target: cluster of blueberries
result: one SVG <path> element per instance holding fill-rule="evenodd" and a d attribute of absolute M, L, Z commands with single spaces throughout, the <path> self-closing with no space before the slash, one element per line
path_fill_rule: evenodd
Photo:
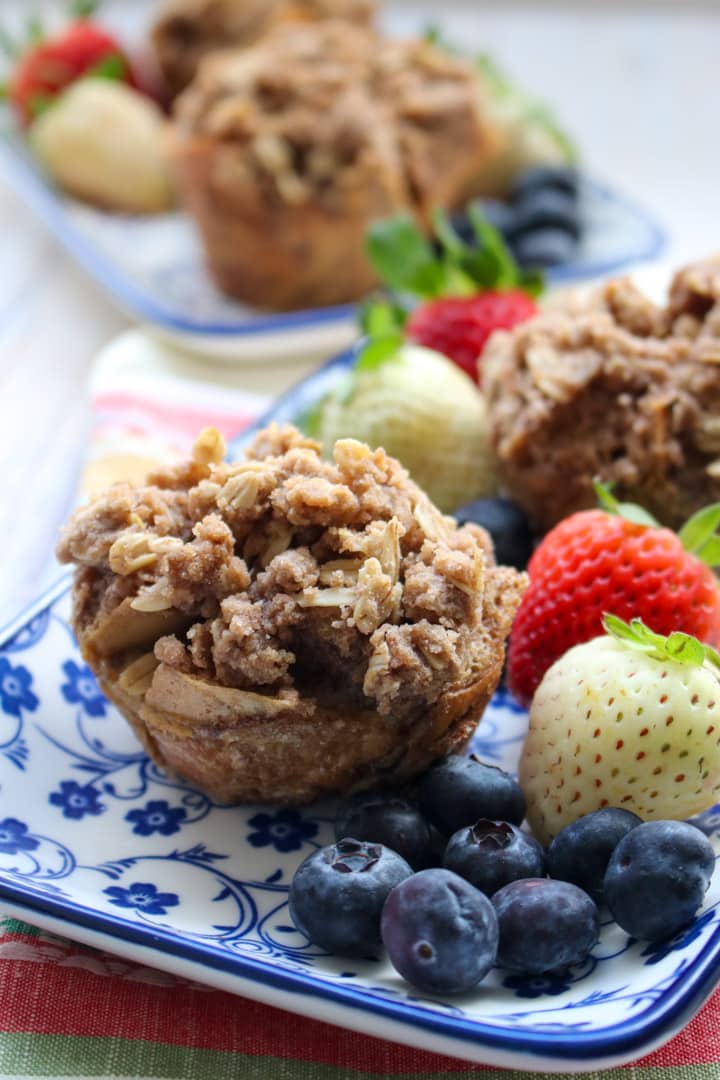
<path fill-rule="evenodd" d="M 523 171 L 515 178 L 507 201 L 479 200 L 473 204 L 482 214 L 484 218 L 500 232 L 519 265 L 528 268 L 547 269 L 570 262 L 576 255 L 583 229 L 579 178 L 576 170 L 569 166 L 542 166 Z M 452 222 L 458 234 L 472 246 L 474 239 L 474 231 L 466 213 L 459 213 L 452 216 Z"/>
<path fill-rule="evenodd" d="M 361 793 L 340 803 L 336 818 L 336 842 L 312 853 L 299 867 L 290 886 L 289 909 L 296 925 L 315 945 L 341 955 L 366 956 L 382 944 L 399 975 L 425 993 L 464 993 L 478 984 L 496 963 L 511 973 L 533 975 L 557 972 L 584 961 L 599 937 L 599 907 L 605 903 L 620 927 L 633 937 L 648 941 L 665 940 L 689 923 L 700 907 L 714 870 L 714 851 L 706 836 L 692 824 L 672 821 L 643 822 L 635 815 L 620 808 L 605 808 L 583 817 L 561 831 L 546 850 L 520 826 L 525 816 L 525 798 L 512 776 L 475 758 L 452 755 L 431 768 L 421 780 L 415 798 L 384 792 Z"/>

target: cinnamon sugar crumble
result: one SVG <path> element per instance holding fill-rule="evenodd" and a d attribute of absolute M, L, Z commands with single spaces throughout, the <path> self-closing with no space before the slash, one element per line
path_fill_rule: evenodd
<path fill-rule="evenodd" d="M 525 581 L 519 574 L 494 566 L 488 536 L 475 527 L 458 528 L 453 520 L 438 513 L 397 462 L 350 439 L 337 442 L 332 462 L 322 461 L 317 445 L 292 428 L 272 425 L 257 436 L 244 461 L 227 465 L 218 433 L 203 432 L 189 464 L 155 472 L 144 486 L 119 485 L 78 512 L 63 532 L 57 557 L 79 565 L 75 597 L 77 626 L 83 629 L 127 600 L 138 613 L 174 611 L 187 616 L 188 630 L 162 635 L 155 643 L 155 658 L 168 668 L 212 678 L 224 686 L 288 696 L 304 685 L 342 687 L 360 702 L 398 720 L 437 700 L 449 683 L 469 682 L 508 628 Z"/>

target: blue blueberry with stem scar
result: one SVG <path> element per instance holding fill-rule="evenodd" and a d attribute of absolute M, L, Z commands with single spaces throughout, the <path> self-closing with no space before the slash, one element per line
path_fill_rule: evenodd
<path fill-rule="evenodd" d="M 329 951 L 345 955 L 369 955 L 380 943 L 380 921 L 383 905 L 392 888 L 413 873 L 410 865 L 395 852 L 380 844 L 345 838 L 310 854 L 294 874 L 289 893 L 289 909 L 295 925 L 313 943 Z"/>

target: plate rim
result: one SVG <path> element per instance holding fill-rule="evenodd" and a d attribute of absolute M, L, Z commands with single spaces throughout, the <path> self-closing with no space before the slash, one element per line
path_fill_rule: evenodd
<path fill-rule="evenodd" d="M 108 938 L 122 950 L 122 944 L 147 948 L 152 952 L 243 979 L 281 992 L 322 998 L 336 1006 L 351 1008 L 378 1018 L 448 1038 L 465 1048 L 465 1057 L 473 1048 L 472 1060 L 478 1060 L 476 1050 L 486 1048 L 494 1054 L 518 1055 L 539 1066 L 542 1061 L 598 1067 L 599 1060 L 631 1061 L 672 1037 L 699 1009 L 720 980 L 720 925 L 676 980 L 638 1016 L 594 1031 L 539 1031 L 522 1033 L 485 1022 L 424 1009 L 414 1003 L 371 996 L 361 989 L 320 978 L 308 972 L 296 972 L 245 956 L 226 955 L 204 943 L 184 940 L 165 928 L 135 925 L 128 920 L 52 896 L 25 883 L 12 880 L 0 870 L 0 899 L 36 914 L 60 920 L 72 935 L 72 927 L 80 927 Z M 0 630 L 0 650 L 29 622 L 58 602 L 71 588 L 72 571 L 64 575 Z"/>
<path fill-rule="evenodd" d="M 15 133 L 5 128 L 0 133 L 0 160 L 5 176 L 18 196 L 28 203 L 50 231 L 91 278 L 109 294 L 121 308 L 134 318 L 170 332 L 186 335 L 191 339 L 206 336 L 225 338 L 246 338 L 315 328 L 344 322 L 353 318 L 357 307 L 354 303 L 287 312 L 250 314 L 246 323 L 193 321 L 168 310 L 114 263 L 76 226 L 55 189 L 26 158 L 26 154 L 15 146 Z M 633 198 L 594 176 L 581 172 L 583 184 L 600 199 L 623 207 L 648 229 L 648 241 L 645 247 L 629 252 L 621 258 L 598 260 L 582 268 L 571 264 L 548 271 L 546 275 L 549 285 L 562 285 L 620 272 L 635 264 L 656 259 L 667 244 L 667 233 L 657 219 Z"/>

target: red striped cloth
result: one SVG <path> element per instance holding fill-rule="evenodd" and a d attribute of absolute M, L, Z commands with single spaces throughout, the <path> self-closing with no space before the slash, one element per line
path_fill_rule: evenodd
<path fill-rule="evenodd" d="M 199 987 L 30 929 L 11 921 L 0 933 L 0 1076 L 144 1076 L 217 1080 L 223 1077 L 261 1077 L 270 1080 L 362 1080 L 366 1077 L 438 1077 L 444 1080 L 480 1072 L 486 1079 L 523 1080 L 531 1075 L 489 1068 L 360 1035 L 222 992 Z M 719 1080 L 720 1066 L 720 991 L 682 1033 L 661 1049 L 627 1068 L 591 1074 L 597 1079 L 615 1077 L 627 1080 Z"/>

